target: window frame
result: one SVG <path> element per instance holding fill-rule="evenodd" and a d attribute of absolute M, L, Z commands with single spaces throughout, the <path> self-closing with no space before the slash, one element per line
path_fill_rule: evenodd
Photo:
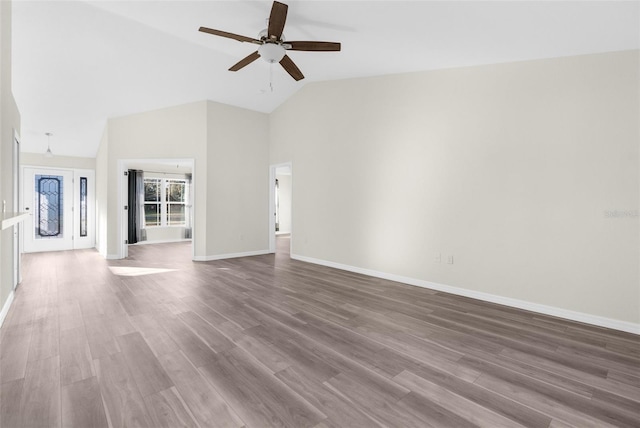
<path fill-rule="evenodd" d="M 188 179 L 183 178 L 148 176 L 143 178 L 143 182 L 146 184 L 147 180 L 159 182 L 159 201 L 147 201 L 145 192 L 145 199 L 143 205 L 159 205 L 159 218 L 161 224 L 147 225 L 146 220 L 146 211 L 143 212 L 144 228 L 173 227 L 179 227 L 183 228 L 187 226 L 187 221 L 186 217 L 189 193 L 188 195 Z M 170 224 L 168 216 L 170 211 L 169 206 L 172 205 L 183 205 L 185 218 L 181 224 Z M 170 201 L 168 192 L 170 183 L 181 183 L 184 187 L 184 201 Z"/>
<path fill-rule="evenodd" d="M 163 203 L 162 222 L 167 224 L 163 227 L 186 227 L 187 221 L 186 221 L 188 189 L 188 180 L 181 178 L 163 178 L 163 189 L 165 200 Z M 170 210 L 170 205 L 183 205 L 183 211 L 184 221 L 180 224 L 170 224 L 169 216 Z M 169 188 L 171 183 L 178 183 L 182 184 L 184 188 L 183 195 L 183 201 L 169 201 Z"/>

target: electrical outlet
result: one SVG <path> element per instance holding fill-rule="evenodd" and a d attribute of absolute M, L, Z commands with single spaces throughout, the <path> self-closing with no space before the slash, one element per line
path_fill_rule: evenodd
<path fill-rule="evenodd" d="M 454 264 L 454 262 L 453 255 L 451 255 L 447 257 L 447 263 L 450 264 Z"/>

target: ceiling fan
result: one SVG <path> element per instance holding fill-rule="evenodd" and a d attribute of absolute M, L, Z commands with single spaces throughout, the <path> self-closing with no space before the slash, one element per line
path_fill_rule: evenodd
<path fill-rule="evenodd" d="M 236 40 L 242 42 L 247 42 L 259 45 L 258 50 L 252 53 L 231 67 L 228 71 L 237 71 L 261 57 L 269 63 L 279 63 L 297 82 L 305 77 L 300 70 L 286 53 L 287 50 L 296 51 L 341 51 L 341 43 L 316 41 L 285 41 L 283 34 L 288 8 L 286 4 L 274 0 L 268 22 L 268 28 L 260 32 L 257 39 L 200 26 L 199 31 Z"/>

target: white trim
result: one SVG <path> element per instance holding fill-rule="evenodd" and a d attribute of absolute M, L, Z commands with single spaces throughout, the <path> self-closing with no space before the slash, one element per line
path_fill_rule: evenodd
<path fill-rule="evenodd" d="M 269 254 L 271 252 L 268 250 L 257 250 L 259 251 L 254 251 L 238 253 L 231 253 L 218 255 L 204 256 L 194 256 L 192 261 L 212 261 L 232 258 L 247 257 L 261 255 Z"/>
<path fill-rule="evenodd" d="M 191 238 L 187 238 L 185 239 L 161 240 L 147 241 L 137 241 L 139 242 L 132 244 L 128 244 L 133 246 L 144 245 L 159 244 L 172 243 L 183 242 L 192 241 L 192 239 Z"/>
<path fill-rule="evenodd" d="M 288 233 L 293 237 L 293 169 L 292 162 L 292 161 L 275 164 L 271 164 L 269 168 L 269 201 L 268 208 L 269 206 L 268 218 L 269 224 L 268 228 L 269 232 L 269 253 L 276 253 L 276 242 L 275 238 L 277 234 L 275 231 L 275 189 L 276 169 L 283 167 L 288 167 L 292 177 L 291 184 L 291 196 L 292 200 L 291 217 L 291 229 Z M 293 238 L 290 242 L 290 254 L 291 252 Z"/>
<path fill-rule="evenodd" d="M 291 254 L 292 259 L 357 273 L 439 291 L 503 305 L 570 320 L 640 335 L 640 324 L 633 323 L 604 317 L 526 301 L 442 284 L 427 281 L 348 265 L 299 255 Z"/>
<path fill-rule="evenodd" d="M 119 260 L 123 258 L 116 254 L 107 254 L 105 258 L 107 260 Z"/>
<path fill-rule="evenodd" d="M 13 129 L 12 161 L 13 199 L 13 211 L 18 212 L 21 206 L 22 182 L 22 171 L 20 167 L 20 137 L 18 131 Z M 21 238 L 23 226 L 18 224 L 13 227 L 13 233 L 12 237 L 13 243 L 13 262 L 12 289 L 15 290 L 22 281 L 21 274 Z"/>
<path fill-rule="evenodd" d="M 1 230 L 4 230 L 17 224 L 22 222 L 32 214 L 29 212 L 16 212 L 14 213 L 4 213 L 1 224 Z M 4 215 L 9 215 L 5 218 Z"/>
<path fill-rule="evenodd" d="M 116 181 L 118 185 L 117 202 L 117 250 L 118 248 L 117 258 L 122 259 L 128 257 L 128 247 L 124 240 L 127 235 L 125 230 L 128 226 L 128 219 L 126 210 L 124 210 L 125 193 L 128 192 L 128 180 L 123 179 L 126 168 L 125 161 L 121 159 L 117 159 L 117 170 L 118 177 Z M 108 213 L 107 215 L 107 223 L 108 221 Z M 106 258 L 109 259 L 109 254 Z"/>
<path fill-rule="evenodd" d="M 0 312 L 0 327 L 2 327 L 4 321 L 7 315 L 15 296 L 15 292 L 11 291 L 1 311 Z"/>

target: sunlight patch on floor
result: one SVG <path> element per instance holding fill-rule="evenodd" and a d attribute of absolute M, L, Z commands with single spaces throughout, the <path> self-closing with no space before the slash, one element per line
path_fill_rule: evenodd
<path fill-rule="evenodd" d="M 121 266 L 110 266 L 109 268 L 113 274 L 120 276 L 137 276 L 153 274 L 171 272 L 178 270 L 176 269 L 148 268 L 141 267 Z"/>

